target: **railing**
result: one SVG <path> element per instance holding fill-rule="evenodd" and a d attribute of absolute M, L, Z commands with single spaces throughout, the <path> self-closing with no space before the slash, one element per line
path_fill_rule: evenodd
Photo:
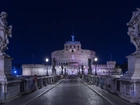
<path fill-rule="evenodd" d="M 34 88 L 33 76 L 20 76 L 22 77 L 17 77 L 16 80 L 8 81 L 8 83 L 4 83 L 2 84 L 1 82 L 0 87 L 0 103 L 2 103 L 7 102 L 5 101 L 15 98 L 13 97 L 21 96 L 21 95 L 35 91 Z M 47 86 L 49 84 L 56 82 L 60 79 L 61 79 L 60 76 L 48 76 L 40 77 L 42 76 L 38 77 L 40 76 L 37 77 L 37 82 L 36 89 L 42 88 L 43 86 Z"/>
<path fill-rule="evenodd" d="M 89 75 L 85 75 L 84 78 L 82 78 L 84 81 L 89 82 L 97 86 L 101 86 L 100 87 L 109 91 L 113 93 L 118 93 L 119 95 L 120 87 L 120 82 L 118 77 L 106 76 L 99 76 Z"/>

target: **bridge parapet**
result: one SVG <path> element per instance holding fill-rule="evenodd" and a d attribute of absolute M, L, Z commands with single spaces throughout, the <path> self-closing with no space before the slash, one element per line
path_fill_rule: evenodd
<path fill-rule="evenodd" d="M 17 97 L 19 97 L 24 94 L 29 93 L 43 87 L 43 86 L 47 86 L 47 84 L 51 84 L 58 81 L 60 78 L 60 76 L 37 76 L 35 85 L 34 82 L 34 77 L 32 76 L 20 76 L 19 78 L 18 76 L 16 80 L 13 80 L 5 82 L 0 81 L 0 95 L 1 95 L 0 99 L 0 103 L 4 103 L 10 100 L 12 100 Z"/>

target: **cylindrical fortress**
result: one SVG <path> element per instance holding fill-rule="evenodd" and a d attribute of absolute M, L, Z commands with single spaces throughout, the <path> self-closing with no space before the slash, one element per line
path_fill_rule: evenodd
<path fill-rule="evenodd" d="M 52 60 L 52 62 L 54 58 L 56 60 L 56 64 L 59 65 L 59 64 L 62 65 L 60 64 L 67 65 L 78 65 L 76 66 L 84 65 L 88 65 L 88 59 L 91 59 L 92 62 L 95 57 L 95 52 L 90 50 L 86 50 L 81 48 L 81 43 L 78 41 L 69 41 L 64 44 L 64 49 L 62 50 L 58 50 L 51 53 Z M 53 62 L 52 63 L 53 65 Z"/>

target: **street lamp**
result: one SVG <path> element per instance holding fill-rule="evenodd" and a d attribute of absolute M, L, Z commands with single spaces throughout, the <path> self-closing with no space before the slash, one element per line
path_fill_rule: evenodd
<path fill-rule="evenodd" d="M 84 75 L 85 66 L 83 64 L 82 67 L 82 75 Z"/>
<path fill-rule="evenodd" d="M 80 67 L 79 71 L 79 75 L 80 75 L 82 70 L 81 69 Z"/>
<path fill-rule="evenodd" d="M 98 59 L 97 57 L 94 58 L 95 64 L 95 77 L 97 75 L 96 66 L 97 64 L 95 63 L 99 60 Z"/>
<path fill-rule="evenodd" d="M 50 59 L 46 58 L 46 65 L 47 69 L 46 67 L 47 72 L 46 70 L 46 74 L 48 77 L 48 65 L 47 64 L 49 60 Z"/>
<path fill-rule="evenodd" d="M 64 74 L 61 72 L 63 72 L 61 66 L 59 66 L 59 71 L 60 75 Z"/>

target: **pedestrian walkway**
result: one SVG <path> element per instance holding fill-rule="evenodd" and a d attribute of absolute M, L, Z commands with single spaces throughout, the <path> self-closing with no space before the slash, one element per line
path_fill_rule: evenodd
<path fill-rule="evenodd" d="M 107 100 L 113 105 L 137 105 L 135 104 L 134 104 L 124 100 L 115 94 L 110 93 L 106 90 L 101 88 L 98 86 L 94 85 L 90 83 L 88 83 L 82 80 L 84 83 L 85 84 L 95 92 L 103 97 Z"/>
<path fill-rule="evenodd" d="M 107 101 L 97 94 L 90 89 L 84 84 L 79 80 L 81 79 L 67 79 L 62 82 L 62 83 L 58 85 L 54 88 L 41 96 L 35 100 L 30 103 L 29 105 L 110 105 Z"/>
<path fill-rule="evenodd" d="M 32 93 L 25 95 L 14 100 L 10 102 L 3 104 L 1 105 L 26 105 L 32 101 L 39 97 L 43 94 L 52 89 L 56 86 L 62 82 L 63 82 L 63 80 L 59 80 L 56 84 L 50 84 L 42 88 L 37 90 Z"/>
<path fill-rule="evenodd" d="M 47 86 L 40 89 L 32 93 L 16 99 L 8 103 L 2 104 L 5 105 L 136 105 L 122 99 L 116 95 L 112 94 L 105 90 L 99 87 L 81 80 L 82 79 L 64 79 L 59 81 L 55 84 L 47 85 Z"/>

